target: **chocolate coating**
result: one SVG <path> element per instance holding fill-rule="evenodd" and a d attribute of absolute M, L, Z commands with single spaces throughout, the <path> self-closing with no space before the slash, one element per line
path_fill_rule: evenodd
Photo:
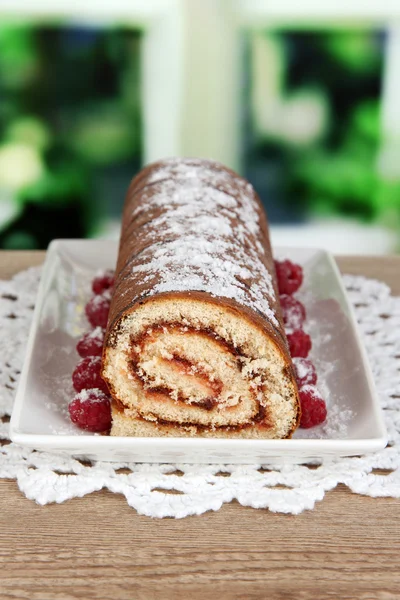
<path fill-rule="evenodd" d="M 276 339 L 289 365 L 290 361 L 279 303 L 279 297 L 266 216 L 257 194 L 249 183 L 231 170 L 217 163 L 196 159 L 172 159 L 147 166 L 132 180 L 127 193 L 123 213 L 121 235 L 115 282 L 105 343 L 111 346 L 118 321 L 137 304 L 157 295 L 188 295 L 213 303 L 223 304 L 241 313 L 261 327 Z M 177 253 L 182 247 L 188 249 L 188 258 Z M 190 249 L 198 244 L 199 250 L 190 254 Z M 158 260 L 157 253 L 162 253 Z"/>

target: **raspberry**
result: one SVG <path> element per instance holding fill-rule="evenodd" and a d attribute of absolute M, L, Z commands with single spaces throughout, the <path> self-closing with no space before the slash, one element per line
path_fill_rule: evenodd
<path fill-rule="evenodd" d="M 74 398 L 69 405 L 69 412 L 72 422 L 82 429 L 94 432 L 101 432 L 108 431 L 111 426 L 111 413 L 110 400 L 108 396 L 98 389 L 88 389 L 76 394 Z"/>
<path fill-rule="evenodd" d="M 301 266 L 293 263 L 288 260 L 283 261 L 275 261 L 275 266 L 279 292 L 281 294 L 288 294 L 290 295 L 297 291 L 301 285 L 303 280 L 303 270 Z"/>
<path fill-rule="evenodd" d="M 74 389 L 78 392 L 85 389 L 97 388 L 107 394 L 108 390 L 107 386 L 100 373 L 101 371 L 101 358 L 98 356 L 89 356 L 82 359 L 75 368 L 72 378 Z"/>
<path fill-rule="evenodd" d="M 292 358 L 299 357 L 306 358 L 311 350 L 312 345 L 310 336 L 301 329 L 297 329 L 292 333 L 287 335 L 290 353 Z"/>
<path fill-rule="evenodd" d="M 300 329 L 303 323 L 306 318 L 306 311 L 304 305 L 293 297 L 286 294 L 280 295 L 280 302 L 282 310 L 283 318 L 285 325 L 293 329 Z"/>
<path fill-rule="evenodd" d="M 301 388 L 299 392 L 300 401 L 302 414 L 301 413 L 300 428 L 310 428 L 324 422 L 326 418 L 327 414 L 326 404 L 315 387 L 311 385 L 306 385 Z"/>
<path fill-rule="evenodd" d="M 107 324 L 109 311 L 110 307 L 110 295 L 109 290 L 100 295 L 96 295 L 90 299 L 85 308 L 86 315 L 90 323 L 93 327 L 97 327 L 106 328 Z"/>
<path fill-rule="evenodd" d="M 114 271 L 110 270 L 107 270 L 101 273 L 100 273 L 93 279 L 92 284 L 92 289 L 94 294 L 98 295 L 103 293 L 103 292 L 112 288 L 115 282 Z"/>
<path fill-rule="evenodd" d="M 293 363 L 295 368 L 296 374 L 296 380 L 299 388 L 305 385 L 315 385 L 317 381 L 317 376 L 315 368 L 311 361 L 307 360 L 308 359 L 298 357 L 293 359 Z"/>
<path fill-rule="evenodd" d="M 87 333 L 81 338 L 77 344 L 76 348 L 78 353 L 81 357 L 94 356 L 100 356 L 102 355 L 104 336 L 104 331 L 101 327 L 96 327 L 95 329 Z"/>

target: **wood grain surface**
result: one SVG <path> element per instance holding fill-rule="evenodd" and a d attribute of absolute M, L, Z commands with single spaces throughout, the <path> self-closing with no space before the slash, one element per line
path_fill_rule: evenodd
<path fill-rule="evenodd" d="M 243 507 L 233 502 L 217 512 L 179 520 L 168 519 L 158 520 L 140 516 L 127 505 L 123 497 L 104 491 L 58 505 L 40 506 L 28 500 L 19 492 L 15 481 L 3 480 L 0 484 L 0 599 L 57 600 L 84 599 L 109 600 L 185 599 L 354 600 L 400 600 L 400 499 L 374 499 L 351 494 L 343 485 L 332 491 L 314 509 L 297 516 L 282 515 Z M 400 257 L 360 258 L 345 257 L 338 260 L 341 271 L 378 278 L 387 282 L 395 293 L 400 293 Z M 39 264 L 44 257 L 41 253 L 2 252 L 0 256 L 0 278 L 11 276 L 15 272 L 32 264 Z"/>

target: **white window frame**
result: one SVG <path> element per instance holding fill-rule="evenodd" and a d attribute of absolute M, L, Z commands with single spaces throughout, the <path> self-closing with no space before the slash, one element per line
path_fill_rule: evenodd
<path fill-rule="evenodd" d="M 346 26 L 363 25 L 386 25 L 396 19 L 400 19 L 400 3 L 396 0 L 303 0 L 299 1 L 295 0 L 232 0 L 237 20 L 241 25 L 256 27 L 281 25 L 286 26 L 296 26 L 313 24 Z"/>

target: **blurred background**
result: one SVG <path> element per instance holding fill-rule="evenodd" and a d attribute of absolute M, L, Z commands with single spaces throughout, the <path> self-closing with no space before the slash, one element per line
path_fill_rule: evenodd
<path fill-rule="evenodd" d="M 8 249 L 45 249 L 51 239 L 62 237 L 118 237 L 119 219 L 126 189 L 132 176 L 147 162 L 170 155 L 194 155 L 215 158 L 238 170 L 252 182 L 266 206 L 275 244 L 325 247 L 337 253 L 384 253 L 400 251 L 400 4 L 386 0 L 348 3 L 343 0 L 326 0 L 322 7 L 312 0 L 297 3 L 292 0 L 131 0 L 77 3 L 61 0 L 54 6 L 43 0 L 0 0 L 0 247 Z"/>

